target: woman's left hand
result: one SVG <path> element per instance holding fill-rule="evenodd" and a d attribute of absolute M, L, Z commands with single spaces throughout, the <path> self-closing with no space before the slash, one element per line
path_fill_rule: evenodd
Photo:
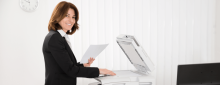
<path fill-rule="evenodd" d="M 88 63 L 84 63 L 84 65 L 83 63 L 84 67 L 90 67 L 90 66 L 93 62 L 95 59 L 90 57 L 90 59 L 88 59 Z"/>

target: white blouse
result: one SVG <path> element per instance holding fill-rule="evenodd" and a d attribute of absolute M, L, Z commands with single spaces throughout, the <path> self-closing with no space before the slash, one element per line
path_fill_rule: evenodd
<path fill-rule="evenodd" d="M 60 36 L 65 37 L 66 40 L 72 51 L 72 47 L 71 44 L 70 39 L 66 33 L 61 29 L 60 30 L 56 30 L 62 35 Z"/>

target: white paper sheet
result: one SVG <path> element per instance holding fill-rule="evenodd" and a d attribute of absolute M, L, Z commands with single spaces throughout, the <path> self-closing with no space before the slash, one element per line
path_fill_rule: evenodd
<path fill-rule="evenodd" d="M 80 62 L 81 64 L 84 63 L 88 63 L 88 59 L 91 57 L 95 59 L 107 46 L 109 44 L 102 44 L 100 45 L 90 45 L 89 47 L 83 56 Z"/>

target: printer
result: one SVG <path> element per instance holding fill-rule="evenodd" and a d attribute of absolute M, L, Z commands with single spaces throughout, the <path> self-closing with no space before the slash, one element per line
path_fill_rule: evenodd
<path fill-rule="evenodd" d="M 118 36 L 116 40 L 118 44 L 127 57 L 131 63 L 136 69 L 137 70 L 118 70 L 112 71 L 117 74 L 114 76 L 104 75 L 96 78 L 94 79 L 98 81 L 96 82 L 88 84 L 90 85 L 155 85 L 155 79 L 151 74 L 151 73 L 154 69 L 154 65 L 153 63 L 145 51 L 141 46 L 140 44 L 134 36 L 130 35 L 124 35 L 122 34 Z"/>

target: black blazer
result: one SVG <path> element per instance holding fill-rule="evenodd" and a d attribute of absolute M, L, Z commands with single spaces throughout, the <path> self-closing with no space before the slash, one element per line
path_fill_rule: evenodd
<path fill-rule="evenodd" d="M 65 39 L 61 35 L 58 31 L 51 30 L 47 35 L 45 38 L 43 45 L 43 48 L 42 48 L 44 56 L 46 72 L 45 75 L 46 73 L 45 85 L 76 85 L 76 77 L 84 77 L 91 78 L 98 77 L 99 75 L 99 69 L 94 67 L 84 67 L 83 64 L 81 64 L 77 63 L 76 59 L 71 49 Z"/>

